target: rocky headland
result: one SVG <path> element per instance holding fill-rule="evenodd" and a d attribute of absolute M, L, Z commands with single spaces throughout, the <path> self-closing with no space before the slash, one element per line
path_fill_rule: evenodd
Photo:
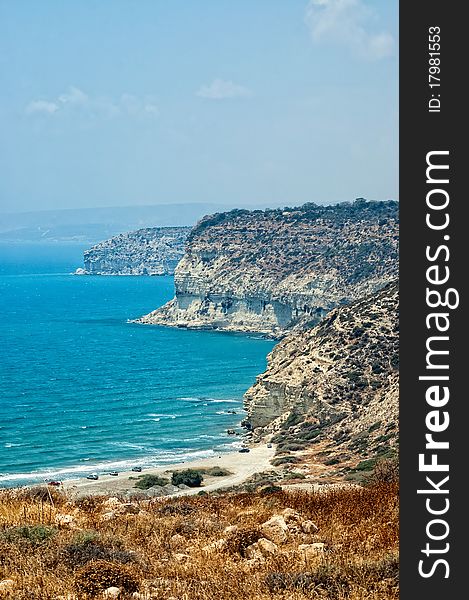
<path fill-rule="evenodd" d="M 190 231 L 190 227 L 157 227 L 141 229 L 128 233 L 123 233 L 97 244 L 84 252 L 84 269 L 77 269 L 77 274 L 102 275 L 166 275 L 173 274 L 178 263 L 184 253 L 184 246 Z"/>
<path fill-rule="evenodd" d="M 300 207 L 259 211 L 235 210 L 206 217 L 197 224 L 188 237 L 185 252 L 175 271 L 175 298 L 164 306 L 139 319 L 140 323 L 203 329 L 216 329 L 232 331 L 258 332 L 274 337 L 281 337 L 288 331 L 307 328 L 317 324 L 326 313 L 336 306 L 356 300 L 381 288 L 397 276 L 398 264 L 398 205 L 395 201 L 373 202 L 360 199 L 352 203 L 344 203 L 333 206 L 304 205 Z"/>
<path fill-rule="evenodd" d="M 245 406 L 247 413 L 245 424 L 252 433 L 253 440 L 270 439 L 277 443 L 278 464 L 298 463 L 312 454 L 333 464 L 355 463 L 364 459 L 393 455 L 398 441 L 399 301 L 398 282 L 395 281 L 376 293 L 332 311 L 314 328 L 288 335 L 270 353 L 266 372 L 258 376 L 256 383 L 245 393 Z"/>

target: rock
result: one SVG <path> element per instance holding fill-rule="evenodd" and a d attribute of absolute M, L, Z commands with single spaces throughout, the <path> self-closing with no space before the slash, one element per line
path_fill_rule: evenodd
<path fill-rule="evenodd" d="M 247 547 L 244 552 L 245 557 L 250 560 L 254 560 L 260 562 L 264 562 L 265 560 L 264 556 L 260 550 L 257 544 L 258 543 L 256 543 Z"/>
<path fill-rule="evenodd" d="M 106 589 L 103 593 L 103 597 L 111 599 L 115 598 L 119 598 L 121 592 L 120 588 L 116 587 L 113 586 Z"/>
<path fill-rule="evenodd" d="M 186 540 L 183 536 L 179 534 L 175 534 L 170 538 L 169 543 L 170 547 L 174 549 L 179 548 L 186 545 Z"/>
<path fill-rule="evenodd" d="M 314 543 L 312 544 L 303 544 L 298 546 L 298 551 L 303 554 L 306 560 L 317 558 L 316 557 L 321 554 L 325 551 L 325 543 Z"/>
<path fill-rule="evenodd" d="M 317 532 L 318 531 L 318 527 L 313 521 L 309 520 L 302 522 L 301 525 L 302 531 L 306 534 L 313 534 Z"/>
<path fill-rule="evenodd" d="M 140 509 L 137 505 L 130 503 L 125 503 L 127 504 L 122 504 L 121 509 L 125 514 L 139 514 L 140 510 Z"/>
<path fill-rule="evenodd" d="M 185 253 L 175 271 L 175 298 L 162 307 L 141 318 L 139 322 L 183 327 L 261 332 L 276 336 L 299 324 L 314 322 L 343 300 L 349 302 L 381 287 L 398 275 L 398 202 L 364 202 L 352 205 L 320 206 L 305 205 L 288 212 L 277 209 L 266 211 L 233 211 L 205 217 L 192 230 L 186 244 Z M 350 247 L 361 248 L 367 240 L 366 254 L 368 269 L 351 277 L 361 263 Z M 378 225 L 384 219 L 386 224 Z"/>
<path fill-rule="evenodd" d="M 75 528 L 77 525 L 76 520 L 74 516 L 69 514 L 57 514 L 55 517 L 54 522 L 58 525 L 64 527 Z"/>
<path fill-rule="evenodd" d="M 0 582 L 0 591 L 8 592 L 14 589 L 16 585 L 14 580 L 10 579 L 5 579 L 1 581 Z"/>
<path fill-rule="evenodd" d="M 281 515 L 274 515 L 273 517 L 261 525 L 261 530 L 265 537 L 271 541 L 277 544 L 282 544 L 286 542 L 288 538 L 288 527 L 283 516 Z"/>
<path fill-rule="evenodd" d="M 84 269 L 77 269 L 76 274 L 113 275 L 159 275 L 172 274 L 184 251 L 184 245 L 191 228 L 187 227 L 154 227 L 121 234 L 97 244 L 84 252 Z"/>
<path fill-rule="evenodd" d="M 189 486 L 185 484 L 180 484 L 177 486 L 179 489 L 180 490 L 184 490 L 191 489 L 190 486 Z"/>
<path fill-rule="evenodd" d="M 238 526 L 234 525 L 228 525 L 223 531 L 225 534 L 230 535 L 238 531 Z"/>
<path fill-rule="evenodd" d="M 265 538 L 260 538 L 257 543 L 257 546 L 262 554 L 265 556 L 274 555 L 278 553 L 278 547 L 276 544 L 269 540 Z"/>
<path fill-rule="evenodd" d="M 107 499 L 102 503 L 102 506 L 111 509 L 115 509 L 120 507 L 122 503 L 121 502 L 117 497 L 111 497 Z"/>
<path fill-rule="evenodd" d="M 282 516 L 284 517 L 285 521 L 287 524 L 294 523 L 298 523 L 301 521 L 301 517 L 299 513 L 291 508 L 287 508 L 282 511 Z"/>
<path fill-rule="evenodd" d="M 173 555 L 173 559 L 177 562 L 181 562 L 179 563 L 187 562 L 189 559 L 190 561 L 190 556 L 188 554 L 182 553 L 176 553 L 174 554 Z"/>
<path fill-rule="evenodd" d="M 106 512 L 102 515 L 102 519 L 105 521 L 107 521 L 115 519 L 117 515 L 116 511 L 108 511 L 110 512 Z"/>
<path fill-rule="evenodd" d="M 166 494 L 169 495 L 177 492 L 180 491 L 178 487 L 179 486 L 177 486 L 170 483 L 168 484 L 167 484 L 162 487 L 162 491 Z"/>
<path fill-rule="evenodd" d="M 219 552 L 225 548 L 227 543 L 225 539 L 222 538 L 204 546 L 202 549 L 204 552 L 211 553 Z"/>

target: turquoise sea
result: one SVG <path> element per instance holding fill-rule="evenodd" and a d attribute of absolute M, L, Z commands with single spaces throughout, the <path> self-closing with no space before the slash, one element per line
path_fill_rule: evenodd
<path fill-rule="evenodd" d="M 173 296 L 173 277 L 95 277 L 70 275 L 82 262 L 82 246 L 0 246 L 0 486 L 22 485 L 46 480 L 82 477 L 92 472 L 128 469 L 136 464 L 144 467 L 214 455 L 232 449 L 241 439 L 227 436 L 226 429 L 237 427 L 243 417 L 242 395 L 266 365 L 266 356 L 273 346 L 272 341 L 253 336 L 176 329 L 130 324 L 127 320 L 144 314 L 163 304 Z"/>

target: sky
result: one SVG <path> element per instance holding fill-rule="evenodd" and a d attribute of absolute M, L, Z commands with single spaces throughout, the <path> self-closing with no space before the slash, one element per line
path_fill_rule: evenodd
<path fill-rule="evenodd" d="M 331 203 L 363 197 L 380 200 L 398 198 L 398 0 L 40 0 L 0 0 L 0 212 L 195 202 L 298 205 L 306 202 Z"/>

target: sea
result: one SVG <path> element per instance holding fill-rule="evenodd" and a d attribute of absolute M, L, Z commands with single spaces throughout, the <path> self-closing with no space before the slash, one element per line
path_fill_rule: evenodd
<path fill-rule="evenodd" d="M 174 277 L 78 276 L 72 274 L 82 263 L 83 245 L 0 245 L 0 488 L 84 477 L 91 473 L 104 473 L 110 470 L 130 470 L 133 466 L 149 467 L 219 455 L 240 446 L 242 436 L 228 436 L 227 428 L 241 432 L 240 423 L 244 416 L 242 399 L 244 393 L 266 366 L 266 357 L 275 343 L 260 336 L 206 331 L 197 331 L 133 324 L 128 321 L 163 305 L 174 296 Z"/>

